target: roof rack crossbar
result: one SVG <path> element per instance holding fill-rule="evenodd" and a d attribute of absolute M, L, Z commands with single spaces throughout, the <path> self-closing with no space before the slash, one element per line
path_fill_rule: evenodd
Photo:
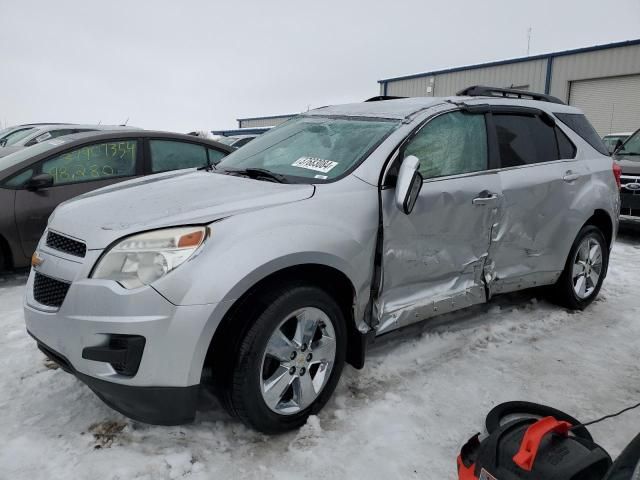
<path fill-rule="evenodd" d="M 390 100 L 396 99 L 407 98 L 408 97 L 397 96 L 393 96 L 382 95 L 378 96 L 372 97 L 363 101 L 366 102 L 372 102 Z"/>
<path fill-rule="evenodd" d="M 529 99 L 559 104 L 566 104 L 556 97 L 550 95 L 514 89 L 476 85 L 465 88 L 457 93 L 458 96 L 484 96 L 510 98 Z"/>

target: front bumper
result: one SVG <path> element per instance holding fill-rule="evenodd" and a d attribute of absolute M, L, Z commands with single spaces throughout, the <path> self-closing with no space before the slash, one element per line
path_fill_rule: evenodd
<path fill-rule="evenodd" d="M 176 425 L 192 422 L 195 416 L 199 386 L 195 385 L 187 387 L 139 387 L 119 384 L 95 378 L 76 371 L 73 366 L 64 356 L 50 348 L 29 332 L 37 343 L 40 350 L 49 358 L 56 363 L 65 371 L 74 375 L 91 389 L 102 400 L 113 409 L 133 419 L 141 422 L 159 425 Z"/>
<path fill-rule="evenodd" d="M 195 412 L 195 399 L 200 382 L 203 363 L 215 328 L 218 304 L 179 306 L 171 303 L 150 286 L 128 291 L 113 281 L 88 279 L 89 272 L 101 252 L 89 251 L 83 260 L 48 248 L 42 241 L 37 253 L 44 262 L 32 269 L 26 287 L 24 310 L 26 327 L 43 351 L 95 391 L 102 400 L 115 409 L 132 418 L 149 423 L 168 424 L 183 423 L 193 419 Z M 134 374 L 122 374 L 128 370 L 103 360 L 94 352 L 110 348 L 115 338 L 129 337 L 144 338 L 142 354 L 137 357 Z M 35 272 L 70 284 L 63 303 L 57 308 L 40 304 L 34 297 Z"/>

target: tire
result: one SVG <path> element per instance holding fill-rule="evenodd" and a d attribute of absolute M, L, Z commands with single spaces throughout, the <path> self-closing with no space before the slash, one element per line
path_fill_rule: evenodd
<path fill-rule="evenodd" d="M 556 303 L 567 308 L 575 310 L 583 310 L 597 297 L 608 269 L 609 253 L 609 247 L 600 229 L 592 225 L 587 225 L 581 229 L 572 246 L 563 271 L 558 280 L 551 290 L 551 299 Z M 600 252 L 599 263 L 595 261 L 588 249 L 598 246 Z M 589 267 L 581 273 L 574 270 L 574 265 L 577 269 Z M 598 275 L 594 282 L 594 273 Z M 588 259 L 588 265 L 584 264 Z M 584 286 L 584 291 L 580 288 Z"/>
<path fill-rule="evenodd" d="M 225 388 L 226 404 L 231 412 L 249 426 L 261 432 L 270 434 L 283 432 L 301 427 L 310 415 L 320 411 L 334 391 L 345 363 L 346 345 L 346 325 L 342 310 L 335 300 L 322 289 L 309 285 L 284 287 L 261 296 L 254 305 L 254 321 L 242 339 L 234 355 L 230 383 Z"/>

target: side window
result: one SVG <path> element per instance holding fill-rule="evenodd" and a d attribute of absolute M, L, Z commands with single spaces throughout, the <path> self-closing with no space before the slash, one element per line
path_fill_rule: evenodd
<path fill-rule="evenodd" d="M 10 187 L 21 187 L 29 180 L 30 180 L 33 175 L 33 169 L 29 169 L 24 171 L 10 178 L 4 182 L 4 185 Z"/>
<path fill-rule="evenodd" d="M 575 132 L 601 154 L 609 156 L 609 153 L 596 131 L 583 114 L 563 113 L 555 113 L 553 114 Z"/>
<path fill-rule="evenodd" d="M 223 157 L 224 157 L 228 154 L 226 152 L 210 148 L 209 147 L 208 152 L 209 160 L 212 165 L 215 165 L 219 163 Z"/>
<path fill-rule="evenodd" d="M 54 179 L 54 185 L 83 182 L 95 180 L 129 176 L 135 175 L 138 144 L 138 140 L 127 140 L 115 141 L 85 146 L 46 160 L 42 164 L 41 172 L 50 174 Z"/>
<path fill-rule="evenodd" d="M 207 166 L 207 153 L 205 147 L 200 145 L 184 142 L 165 140 L 149 140 L 151 156 L 151 171 L 154 173 L 180 169 Z"/>
<path fill-rule="evenodd" d="M 484 115 L 472 114 L 467 114 L 460 112 L 453 112 L 436 117 L 424 126 L 404 148 L 404 157 L 414 154 L 420 161 L 420 172 L 425 179 L 485 170 L 488 165 L 486 125 Z"/>
<path fill-rule="evenodd" d="M 563 131 L 559 128 L 555 126 L 556 136 L 558 143 L 559 155 L 560 159 L 571 159 L 575 158 L 577 151 L 575 146 Z"/>
<path fill-rule="evenodd" d="M 496 128 L 502 167 L 509 167 L 546 162 L 559 159 L 558 150 L 554 128 L 546 124 L 537 116 L 509 114 L 494 114 L 493 117 Z"/>

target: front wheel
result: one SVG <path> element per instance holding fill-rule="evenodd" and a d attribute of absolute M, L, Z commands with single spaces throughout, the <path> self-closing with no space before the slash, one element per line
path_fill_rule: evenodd
<path fill-rule="evenodd" d="M 345 362 L 346 340 L 345 320 L 341 309 L 334 299 L 323 290 L 311 285 L 284 289 L 271 295 L 264 310 L 260 313 L 241 343 L 233 369 L 232 384 L 228 393 L 232 411 L 246 424 L 264 433 L 277 433 L 297 428 L 305 423 L 308 416 L 318 412 L 329 399 L 337 384 Z"/>
<path fill-rule="evenodd" d="M 558 303 L 568 308 L 581 310 L 587 307 L 596 297 L 601 287 L 608 268 L 609 249 L 601 230 L 594 226 L 586 225 L 579 233 L 571 249 L 564 271 L 553 288 L 552 298 Z"/>

